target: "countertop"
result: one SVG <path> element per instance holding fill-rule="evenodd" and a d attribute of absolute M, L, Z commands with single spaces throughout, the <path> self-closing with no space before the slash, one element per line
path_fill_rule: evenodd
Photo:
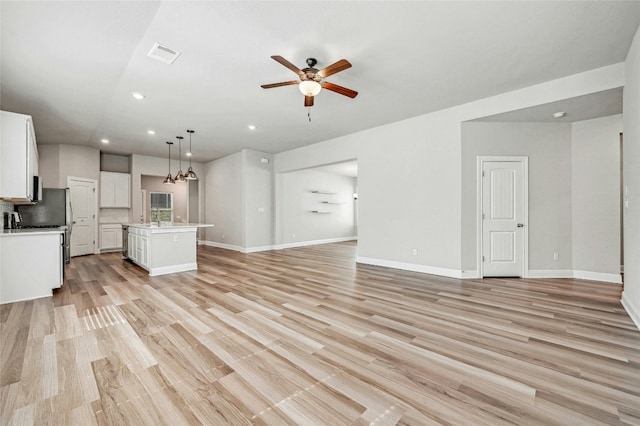
<path fill-rule="evenodd" d="M 157 224 L 145 223 L 140 224 L 138 223 L 131 223 L 128 227 L 133 227 L 145 229 L 179 229 L 192 228 L 213 227 L 213 224 L 193 223 L 183 223 L 163 224 L 159 226 Z"/>
<path fill-rule="evenodd" d="M 0 237 L 10 236 L 31 235 L 40 235 L 60 233 L 64 233 L 64 230 L 56 227 L 50 228 L 37 228 L 15 229 L 2 229 L 2 232 L 0 232 Z"/>

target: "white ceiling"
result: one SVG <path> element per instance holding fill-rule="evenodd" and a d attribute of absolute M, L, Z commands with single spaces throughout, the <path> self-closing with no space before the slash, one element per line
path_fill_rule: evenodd
<path fill-rule="evenodd" d="M 33 115 L 39 144 L 76 144 L 93 146 L 110 153 L 166 156 L 166 142 L 192 128 L 194 161 L 208 161 L 246 148 L 275 153 L 599 67 L 624 61 L 634 33 L 640 24 L 640 2 L 595 1 L 499 2 L 300 1 L 34 2 L 1 2 L 1 109 Z M 326 80 L 360 92 L 354 100 L 325 90 L 317 96 L 309 123 L 301 94 L 295 86 L 262 90 L 261 84 L 292 80 L 297 76 L 269 57 L 278 54 L 302 68 L 307 57 L 316 57 L 320 69 L 344 57 L 354 66 Z M 145 56 L 156 41 L 182 53 L 172 66 Z M 137 90 L 147 97 L 137 102 L 129 94 Z M 102 138 L 111 139 L 107 146 L 99 143 Z M 157 131 L 153 137 L 146 133 L 148 128 Z M 246 125 L 255 124 L 258 128 L 251 132 Z"/>

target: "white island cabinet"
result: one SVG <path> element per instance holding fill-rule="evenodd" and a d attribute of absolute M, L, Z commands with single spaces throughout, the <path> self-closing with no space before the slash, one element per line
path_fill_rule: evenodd
<path fill-rule="evenodd" d="M 128 259 L 145 269 L 153 276 L 193 270 L 197 270 L 196 247 L 196 232 L 199 227 L 210 227 L 214 225 L 185 223 L 172 225 L 130 224 L 128 230 Z"/>

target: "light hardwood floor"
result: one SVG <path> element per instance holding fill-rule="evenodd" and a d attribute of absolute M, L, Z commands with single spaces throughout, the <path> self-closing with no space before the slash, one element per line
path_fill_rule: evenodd
<path fill-rule="evenodd" d="M 414 424 L 500 425 L 505 424 L 640 424 L 640 334 L 619 304 L 620 286 L 579 280 L 503 279 L 459 280 L 355 264 L 355 243 L 336 244 L 248 254 L 207 247 L 198 247 L 199 271 L 150 278 L 142 269 L 121 260 L 119 253 L 74 258 L 68 267 L 65 286 L 50 298 L 1 306 L 1 349 L 0 404 L 2 424 L 112 425 L 281 424 L 322 425 L 364 424 L 375 425 Z"/>

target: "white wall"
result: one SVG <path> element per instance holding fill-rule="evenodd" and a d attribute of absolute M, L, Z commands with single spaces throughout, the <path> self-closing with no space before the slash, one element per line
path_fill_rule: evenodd
<path fill-rule="evenodd" d="M 627 79 L 624 91 L 624 134 L 623 153 L 624 159 L 623 170 L 624 168 L 623 179 L 627 192 L 625 197 L 628 207 L 623 208 L 624 218 L 624 250 L 625 280 L 622 300 L 625 307 L 639 328 L 640 326 L 640 119 L 640 29 L 635 36 L 626 61 L 626 75 Z"/>
<path fill-rule="evenodd" d="M 215 228 L 208 228 L 206 240 L 209 244 L 241 251 L 250 251 L 271 248 L 273 241 L 273 155 L 246 149 L 238 153 L 211 162 L 206 165 L 206 178 L 207 186 L 206 199 L 207 223 L 213 223 Z"/>
<path fill-rule="evenodd" d="M 39 173 L 43 180 L 43 186 L 49 188 L 67 188 L 67 176 L 79 177 L 97 180 L 99 180 L 100 164 L 100 152 L 97 148 L 75 145 L 38 145 L 39 161 Z"/>
<path fill-rule="evenodd" d="M 215 224 L 213 228 L 206 228 L 206 235 L 205 240 L 212 243 L 228 245 L 237 248 L 242 247 L 244 238 L 243 233 L 243 203 L 242 180 L 242 153 L 238 153 L 216 160 L 205 165 L 205 180 L 206 192 L 205 223 Z"/>
<path fill-rule="evenodd" d="M 529 223 L 525 224 L 528 228 L 529 242 L 529 270 L 545 271 L 550 270 L 570 270 L 572 266 L 571 221 L 571 125 L 567 123 L 519 123 L 469 122 L 462 125 L 462 198 L 463 224 L 462 237 L 463 269 L 469 271 L 476 269 L 477 227 L 476 201 L 477 187 L 477 156 L 529 156 Z M 559 261 L 553 261 L 553 253 L 559 253 Z"/>
<path fill-rule="evenodd" d="M 350 238 L 355 238 L 354 204 L 353 195 L 356 188 L 356 179 L 354 178 L 317 170 L 303 170 L 282 174 L 282 218 L 283 222 L 280 228 L 282 233 L 280 240 L 283 244 Z M 312 191 L 328 192 L 332 194 L 311 193 Z M 332 213 L 315 213 L 311 211 L 323 211 Z M 322 201 L 327 201 L 334 204 L 327 204 Z"/>
<path fill-rule="evenodd" d="M 274 196 L 273 155 L 261 152 L 246 149 L 241 152 L 242 160 L 242 170 L 244 234 L 243 248 L 248 250 L 271 246 L 273 242 L 273 202 Z"/>
<path fill-rule="evenodd" d="M 387 125 L 276 155 L 276 172 L 300 169 L 357 158 L 358 162 L 359 225 L 358 232 L 358 261 L 458 277 L 462 277 L 462 216 L 461 123 L 486 116 L 529 107 L 624 86 L 624 64 L 616 64 L 537 85 Z M 281 182 L 277 181 L 276 192 L 276 217 L 282 214 L 282 204 L 278 194 Z M 418 249 L 417 255 L 412 254 L 413 248 Z"/>
<path fill-rule="evenodd" d="M 571 148 L 572 155 L 571 168 L 573 269 L 577 272 L 577 276 L 588 277 L 620 281 L 620 140 L 619 135 L 622 131 L 623 120 L 620 115 L 572 123 Z"/>

